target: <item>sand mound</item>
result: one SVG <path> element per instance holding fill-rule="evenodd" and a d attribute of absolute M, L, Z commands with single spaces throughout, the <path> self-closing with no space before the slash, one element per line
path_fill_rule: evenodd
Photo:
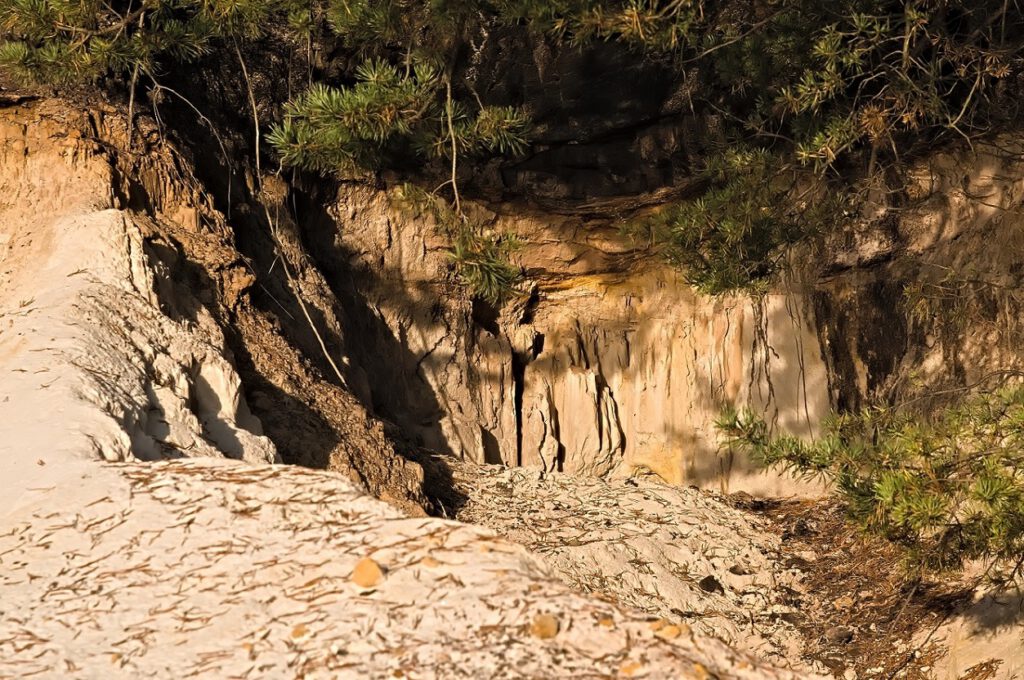
<path fill-rule="evenodd" d="M 481 524 L 537 553 L 561 580 L 580 590 L 599 594 L 676 624 L 692 626 L 696 630 L 775 663 L 808 672 L 812 669 L 799 661 L 803 637 L 790 622 L 803 593 L 800 571 L 783 567 L 780 540 L 747 513 L 736 510 L 708 492 L 642 480 L 612 481 L 494 466 L 459 466 L 454 477 L 469 499 L 457 516 L 464 521 Z"/>
<path fill-rule="evenodd" d="M 549 577 L 535 557 L 484 529 L 442 520 L 407 518 L 335 475 L 282 466 L 252 466 L 210 459 L 152 464 L 76 464 L 64 466 L 48 480 L 50 486 L 27 491 L 20 513 L 4 516 L 0 548 L 0 677 L 135 677 L 585 677 L 788 678 L 796 676 L 757 665 L 753 659 L 684 626 L 671 624 L 577 593 Z"/>

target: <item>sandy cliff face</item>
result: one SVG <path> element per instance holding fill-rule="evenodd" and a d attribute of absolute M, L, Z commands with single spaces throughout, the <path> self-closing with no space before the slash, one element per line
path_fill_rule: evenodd
<path fill-rule="evenodd" d="M 1024 222 L 1020 208 L 1024 199 L 1024 164 L 1021 160 L 1022 138 L 1019 132 L 976 143 L 973 148 L 941 151 L 917 163 L 898 218 L 838 235 L 827 247 L 827 269 L 814 298 L 838 407 L 856 408 L 877 400 L 909 403 L 923 412 L 959 397 L 964 387 L 990 384 L 1021 369 L 1021 262 L 1024 257 Z"/>
<path fill-rule="evenodd" d="M 73 113 L 57 102 L 5 102 L 0 119 L 0 514 L 13 532 L 0 533 L 0 601 L 17 603 L 2 621 L 0 669 L 18 675 L 63 664 L 69 676 L 89 676 L 109 662 L 126 675 L 178 675 L 181 670 L 242 672 L 250 666 L 377 673 L 440 666 L 452 675 L 577 673 L 582 669 L 663 676 L 681 669 L 695 677 L 787 677 L 705 635 L 799 668 L 784 588 L 797 576 L 775 566 L 778 543 L 714 499 L 684 490 L 501 470 L 460 469 L 465 514 L 549 556 L 547 565 L 484 532 L 434 520 L 409 520 L 364 495 L 361 486 L 414 514 L 426 504 L 422 470 L 399 455 L 401 437 L 472 460 L 609 478 L 650 471 L 667 481 L 778 493 L 797 489 L 717 450 L 711 421 L 724 403 L 751 404 L 792 432 L 811 433 L 829 407 L 942 394 L 1019 363 L 1020 219 L 1024 167 L 1005 145 L 931 159 L 900 222 L 842 236 L 821 282 L 764 300 L 702 300 L 615 231 L 608 218 L 507 205 L 485 216 L 497 230 L 515 233 L 527 244 L 518 255 L 533 287 L 498 311 L 444 282 L 446 242 L 429 219 L 399 209 L 388 190 L 347 183 L 329 197 L 306 195 L 296 220 L 278 224 L 297 282 L 344 375 L 338 382 L 328 373 L 271 249 L 248 236 L 267 260 L 248 259 L 184 162 L 144 129 L 148 151 L 129 154 L 117 116 Z M 951 649 L 941 668 L 948 678 L 999 655 L 1008 674 L 1019 649 L 1019 610 L 979 594 L 977 605 L 939 630 Z M 152 613 L 152 602 L 185 592 L 200 571 L 209 589 L 195 620 L 210 625 L 200 656 L 174 660 L 150 642 L 153 635 L 189 644 L 173 608 Z M 619 578 L 602 592 L 667 619 L 658 621 L 571 593 L 550 579 L 546 568 L 577 588 Z M 353 583 L 353 568 L 369 552 L 396 578 L 371 592 Z M 108 606 L 105 591 L 125 594 L 78 639 L 47 625 Z M 280 459 L 342 472 L 357 481 L 264 465 Z M 411 604 L 436 594 L 453 605 L 424 619 Z M 917 312 L 905 305 L 908 285 L 932 284 Z M 673 618 L 672 607 L 704 612 L 692 631 Z M 665 579 L 618 575 L 641 559 Z M 764 618 L 759 636 L 741 640 L 747 615 Z M 130 618 L 137 637 L 113 640 L 108 634 Z M 597 548 L 574 544 L 573 528 L 594 534 Z M 248 636 L 237 648 L 224 642 L 243 622 Z M 372 641 L 340 651 L 340 641 L 361 637 Z M 608 531 L 586 524 L 592 513 L 603 516 Z M 693 577 L 716 574 L 710 593 Z M 696 516 L 708 526 L 679 533 Z M 161 557 L 135 550 L 144 539 Z M 388 619 L 370 635 L 364 621 Z M 770 606 L 752 611 L 751 594 Z M 705 535 L 724 550 L 707 552 Z M 205 458 L 150 465 L 148 460 Z M 253 590 L 237 591 L 240 573 Z"/>
<path fill-rule="evenodd" d="M 146 252 L 146 239 L 154 227 L 145 217 L 118 209 L 112 166 L 72 130 L 38 117 L 30 123 L 5 121 L 0 131 L 5 143 L 0 154 L 0 255 L 4 274 L 0 282 L 2 333 L 0 337 L 4 397 L 0 403 L 0 439 L 6 464 L 13 449 L 34 451 L 43 457 L 52 452 L 90 452 L 108 461 L 149 460 L 187 456 L 225 456 L 255 462 L 274 462 L 280 458 L 248 408 L 220 328 L 190 294 L 159 296 L 161 272 Z M 193 310 L 192 319 L 174 319 L 164 311 L 170 306 Z"/>
<path fill-rule="evenodd" d="M 211 456 L 258 462 L 289 461 L 338 470 L 411 512 L 426 505 L 420 469 L 400 456 L 382 428 L 349 392 L 318 377 L 298 350 L 281 337 L 276 319 L 252 304 L 246 292 L 255 280 L 252 268 L 239 253 L 223 216 L 211 207 L 185 161 L 150 130 L 136 132 L 149 139 L 146 151 L 127 151 L 124 120 L 113 111 L 77 112 L 58 101 L 27 101 L 0 108 L 0 259 L 0 368 L 4 376 L 0 401 L 1 465 L 10 467 L 10 474 L 24 474 L 6 453 L 65 451 L 116 461 Z M 302 318 L 284 307 L 286 318 Z M 280 292 L 276 300 L 295 301 Z"/>
<path fill-rule="evenodd" d="M 528 466 L 583 474 L 621 476 L 649 470 L 669 482 L 769 493 L 813 490 L 768 473 L 720 449 L 712 422 L 725 405 L 750 406 L 776 421 L 781 430 L 811 436 L 830 410 L 909 401 L 924 409 L 1020 365 L 1020 262 L 1024 249 L 1019 223 L 1022 169 L 1014 136 L 965 150 L 937 153 L 919 164 L 897 215 L 830 236 L 819 250 L 801 255 L 793 281 L 757 303 L 745 298 L 708 299 L 694 294 L 672 271 L 659 267 L 647 248 L 618 234 L 612 216 L 618 203 L 610 199 L 570 213 L 510 202 L 473 208 L 496 231 L 516 235 L 525 245 L 515 257 L 527 273 L 530 289 L 499 310 L 467 300 L 456 285 L 438 283 L 449 270 L 444 239 L 428 216 L 408 211 L 392 190 L 345 183 L 326 196 L 316 188 L 300 221 L 304 241 L 342 303 L 351 378 L 364 402 L 426 447 L 476 461 Z"/>
<path fill-rule="evenodd" d="M 499 310 L 468 301 L 456 286 L 436 283 L 446 271 L 445 243 L 428 216 L 405 212 L 391 192 L 343 184 L 326 212 L 304 226 L 310 249 L 343 297 L 356 301 L 346 306 L 347 349 L 366 399 L 382 416 L 395 420 L 425 446 L 476 461 L 536 467 L 579 474 L 620 476 L 651 471 L 666 481 L 763 492 L 792 491 L 799 487 L 720 450 L 712 423 L 725 405 L 751 406 L 765 413 L 787 431 L 810 435 L 830 406 L 827 377 L 808 298 L 799 293 L 771 295 L 758 305 L 745 298 L 711 300 L 695 295 L 675 273 L 660 267 L 646 250 L 621 237 L 607 220 L 508 210 L 508 214 L 486 213 L 496 231 L 516 234 L 527 245 L 516 255 L 529 276 L 531 289 Z"/>

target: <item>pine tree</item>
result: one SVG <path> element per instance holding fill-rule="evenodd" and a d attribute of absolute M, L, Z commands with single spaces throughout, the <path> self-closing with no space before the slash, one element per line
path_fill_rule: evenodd
<path fill-rule="evenodd" d="M 706 191 L 634 227 L 656 237 L 667 258 L 707 292 L 765 288 L 793 244 L 827 232 L 853 214 L 867 187 L 885 181 L 897 201 L 906 159 L 945 140 L 975 138 L 1019 117 L 1012 84 L 1024 75 L 1024 10 L 1003 0 L 0 0 L 0 68 L 22 79 L 60 84 L 90 83 L 106 73 L 134 82 L 140 73 L 155 78 L 161 67 L 192 60 L 212 50 L 218 40 L 250 41 L 267 25 L 287 27 L 297 38 L 315 36 L 322 51 L 362 65 L 318 84 L 287 105 L 282 123 L 270 133 L 285 164 L 326 172 L 403 167 L 414 161 L 443 166 L 474 155 L 520 153 L 527 143 L 528 118 L 524 110 L 481 103 L 459 67 L 475 37 L 500 27 L 516 26 L 567 46 L 614 41 L 636 52 L 638 57 L 675 66 L 686 81 L 695 114 L 715 117 L 721 124 L 716 158 L 738 158 L 755 150 L 756 164 L 732 164 L 724 173 L 711 162 L 706 169 Z M 821 211 L 819 202 L 794 200 L 810 209 L 796 212 L 775 207 L 795 197 L 784 189 L 812 183 L 854 210 Z M 455 177 L 445 190 L 460 215 Z"/>
<path fill-rule="evenodd" d="M 1008 578 L 1024 577 L 1024 387 L 1014 386 L 972 396 L 926 421 L 916 414 L 890 408 L 871 408 L 860 413 L 839 415 L 826 424 L 826 434 L 813 443 L 789 436 L 773 436 L 768 425 L 750 412 L 725 412 L 718 424 L 730 447 L 745 451 L 768 466 L 779 466 L 798 475 L 823 477 L 833 483 L 847 504 L 849 515 L 865 529 L 906 547 L 909 566 L 916 571 L 957 570 L 971 559 L 989 559 L 1009 566 Z"/>
<path fill-rule="evenodd" d="M 517 154 L 526 149 L 529 120 L 524 111 L 512 107 L 482 105 L 463 83 L 455 81 L 455 57 L 469 23 L 479 21 L 481 2 L 416 2 L 408 0 L 329 0 L 323 13 L 336 38 L 365 60 L 354 72 L 355 83 L 344 88 L 317 84 L 286 106 L 283 121 L 272 129 L 268 138 L 286 165 L 328 173 L 360 173 L 412 159 L 434 163 L 439 170 L 447 167 L 448 180 L 442 185 L 450 199 L 443 202 L 436 193 L 406 192 L 419 209 L 426 207 L 453 242 L 450 253 L 457 274 L 474 294 L 495 304 L 512 292 L 521 275 L 508 259 L 515 246 L 514 239 L 486 233 L 482 225 L 475 224 L 462 209 L 457 169 L 458 159 L 487 154 Z"/>

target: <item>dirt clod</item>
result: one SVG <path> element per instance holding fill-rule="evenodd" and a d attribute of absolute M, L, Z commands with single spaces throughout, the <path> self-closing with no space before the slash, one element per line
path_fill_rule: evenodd
<path fill-rule="evenodd" d="M 833 626 L 826 631 L 825 636 L 828 641 L 833 644 L 846 644 L 852 641 L 854 637 L 854 632 L 851 628 L 843 626 Z"/>
<path fill-rule="evenodd" d="M 704 591 L 710 593 L 716 592 L 722 594 L 725 592 L 724 588 L 719 580 L 712 575 L 706 576 L 698 582 L 698 586 Z"/>

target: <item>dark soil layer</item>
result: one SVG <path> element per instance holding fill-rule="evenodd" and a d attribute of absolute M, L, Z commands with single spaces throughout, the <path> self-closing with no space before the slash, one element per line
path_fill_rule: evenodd
<path fill-rule="evenodd" d="M 743 493 L 729 497 L 733 504 L 768 519 L 782 538 L 784 559 L 806 574 L 806 596 L 795 595 L 793 604 L 801 613 L 792 621 L 806 638 L 804 655 L 825 665 L 836 677 L 926 680 L 934 677 L 932 666 L 943 650 L 937 642 L 912 643 L 925 638 L 972 596 L 973 588 L 957 579 L 921 581 L 906 573 L 899 548 L 876 538 L 867 536 L 845 519 L 841 505 L 835 501 L 782 501 L 754 499 Z M 998 661 L 975 666 L 960 680 L 983 680 L 994 677 Z"/>

